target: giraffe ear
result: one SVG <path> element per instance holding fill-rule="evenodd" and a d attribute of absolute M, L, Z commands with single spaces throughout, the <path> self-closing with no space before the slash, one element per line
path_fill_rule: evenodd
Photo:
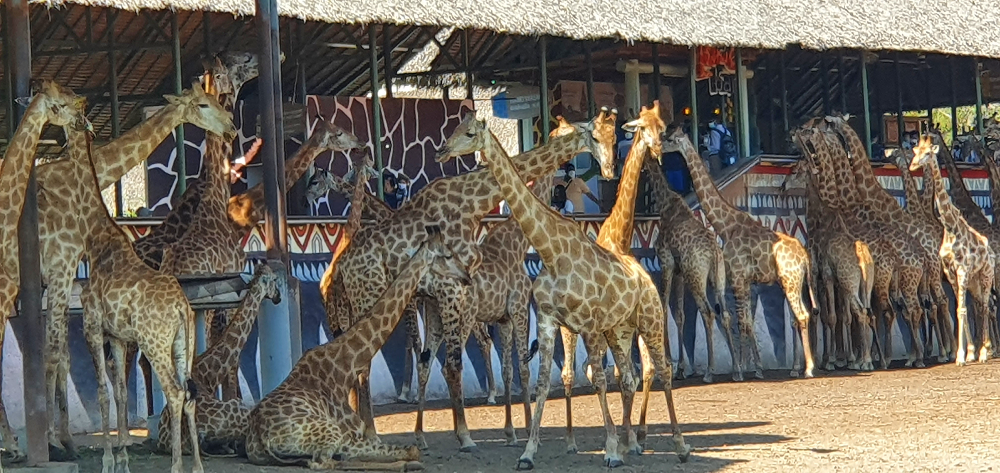
<path fill-rule="evenodd" d="M 931 150 L 933 154 L 937 154 L 939 151 L 939 146 L 935 144 L 935 145 L 932 146 Z"/>
<path fill-rule="evenodd" d="M 15 100 L 16 103 L 24 107 L 28 107 L 33 99 L 33 97 L 28 96 L 30 97 L 17 97 Z"/>

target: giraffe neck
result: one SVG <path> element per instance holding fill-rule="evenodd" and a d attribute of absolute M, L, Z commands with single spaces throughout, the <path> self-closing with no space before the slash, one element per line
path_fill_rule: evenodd
<path fill-rule="evenodd" d="M 258 224 L 263 217 L 263 213 L 265 206 L 264 190 L 263 183 L 259 183 L 245 192 L 230 198 L 229 203 L 229 216 L 234 226 L 234 232 L 240 239 L 248 231 Z M 286 189 L 290 189 L 303 176 L 319 155 L 326 151 L 307 140 L 285 164 L 285 171 L 284 180 Z"/>
<path fill-rule="evenodd" d="M 47 122 L 40 98 L 30 103 L 10 143 L 0 166 L 0 191 L 4 192 L 4 208 L 0 213 L 0 241 L 4 249 L 3 259 L 8 277 L 17 277 L 19 265 L 18 254 L 18 227 L 26 195 L 28 182 L 35 162 L 35 152 L 44 126 Z"/>
<path fill-rule="evenodd" d="M 618 254 L 631 254 L 631 245 L 634 227 L 635 204 L 640 176 L 645 158 L 649 151 L 649 148 L 644 140 L 637 134 L 626 159 L 619 184 L 616 202 L 609 215 L 601 227 L 596 240 L 597 244 Z"/>
<path fill-rule="evenodd" d="M 651 157 L 647 157 L 644 161 L 645 169 L 649 177 L 649 181 L 652 187 L 655 205 L 656 205 L 660 216 L 660 226 L 677 221 L 685 216 L 693 216 L 690 208 L 682 197 L 671 189 L 665 175 L 656 160 Z"/>
<path fill-rule="evenodd" d="M 164 107 L 154 115 L 111 142 L 93 150 L 93 159 L 97 172 L 98 184 L 102 190 L 121 179 L 128 171 L 144 162 L 163 141 L 169 135 L 179 126 L 183 124 L 182 110 L 178 105 L 171 104 Z"/>
<path fill-rule="evenodd" d="M 738 210 L 723 198 L 716 187 L 714 181 L 704 163 L 686 136 L 679 140 L 681 147 L 680 151 L 684 158 L 691 175 L 693 186 L 698 197 L 702 211 L 716 232 L 725 240 L 736 229 L 746 224 L 760 225 L 746 214 Z"/>
<path fill-rule="evenodd" d="M 204 359 L 209 359 L 215 350 L 220 350 L 217 360 L 224 366 L 237 366 L 241 351 L 247 340 L 258 316 L 261 304 L 266 297 L 266 287 L 256 279 L 251 282 L 249 291 L 237 309 L 234 316 L 227 326 L 221 337 L 205 353 Z"/>
<path fill-rule="evenodd" d="M 907 165 L 899 165 L 897 167 L 900 173 L 903 184 L 905 195 L 907 208 L 911 213 L 923 216 L 930 215 L 929 210 L 924 207 L 925 202 L 918 191 L 917 184 Z M 925 178 L 925 183 L 928 181 Z"/>
<path fill-rule="evenodd" d="M 218 218 L 220 214 L 224 215 L 227 211 L 228 203 L 231 193 L 229 162 L 233 148 L 233 144 L 221 136 L 211 133 L 206 133 L 206 151 L 204 156 L 200 179 L 205 181 L 198 209 L 194 217 L 195 222 Z"/>
<path fill-rule="evenodd" d="M 565 219 L 536 197 L 526 186 L 513 162 L 491 132 L 484 151 L 488 162 L 488 170 L 493 176 L 512 213 L 512 219 L 517 221 L 525 237 L 535 249 L 543 263 L 547 265 L 554 265 L 558 256 L 564 251 L 552 244 L 552 237 L 557 227 L 576 224 Z"/>
<path fill-rule="evenodd" d="M 394 210 L 376 196 L 365 190 L 360 194 L 365 215 L 375 220 L 376 223 L 386 220 L 392 216 Z M 332 189 L 336 192 L 344 196 L 354 199 L 355 189 L 354 184 L 348 182 L 341 177 L 334 175 L 329 175 L 333 182 Z M 354 205 L 352 199 L 352 209 Z"/>
<path fill-rule="evenodd" d="M 351 202 L 351 209 L 347 221 L 345 229 L 345 235 L 349 240 L 360 229 L 361 225 L 362 214 L 365 208 L 365 203 L 364 194 L 368 193 L 360 178 L 365 174 L 362 172 L 357 172 L 356 175 L 358 178 L 353 190 Z M 360 170 L 360 167 L 355 168 Z"/>
<path fill-rule="evenodd" d="M 421 246 L 400 272 L 396 278 L 362 320 L 350 328 L 344 335 L 332 343 L 336 344 L 343 338 L 343 343 L 337 344 L 354 350 L 357 345 L 362 347 L 352 352 L 347 360 L 342 358 L 335 361 L 338 363 L 350 363 L 350 373 L 355 377 L 370 366 L 372 359 L 397 326 L 403 311 L 415 292 L 418 284 L 428 270 L 428 256 L 424 253 L 429 251 L 425 246 Z M 330 380 L 335 383 L 343 383 L 343 380 Z"/>
<path fill-rule="evenodd" d="M 952 233 L 957 233 L 967 227 L 967 223 L 958 208 L 954 206 L 948 194 L 944 189 L 943 184 L 943 178 L 939 167 L 935 159 L 928 159 L 924 165 L 925 179 L 929 178 L 935 180 L 934 191 L 934 202 L 938 211 L 938 218 L 947 230 Z"/>
<path fill-rule="evenodd" d="M 806 159 L 819 170 L 822 175 L 835 177 L 832 179 L 822 179 L 817 183 L 816 190 L 825 204 L 845 209 L 856 208 L 863 204 L 857 191 L 857 186 L 848 161 L 847 153 L 844 146 L 836 135 L 830 131 L 824 132 L 816 131 L 809 140 L 815 150 L 815 154 L 807 154 Z"/>
<path fill-rule="evenodd" d="M 971 195 L 961 174 L 951 154 L 947 151 L 945 147 L 941 146 L 936 158 L 943 162 L 948 173 L 948 177 L 951 184 L 952 203 L 963 212 L 962 213 L 969 223 L 976 228 L 988 228 L 990 224 L 983 213 L 981 208 L 975 201 Z"/>
<path fill-rule="evenodd" d="M 996 228 L 1000 228 L 1000 215 L 998 215 L 1000 208 L 1000 168 L 998 168 L 995 158 L 986 157 L 984 160 L 990 182 L 990 189 L 994 212 L 994 216 L 992 226 Z"/>

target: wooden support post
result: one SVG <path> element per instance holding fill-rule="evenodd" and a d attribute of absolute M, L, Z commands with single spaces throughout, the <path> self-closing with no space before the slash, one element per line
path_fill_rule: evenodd
<path fill-rule="evenodd" d="M 649 96 L 649 102 L 660 99 L 659 98 L 661 79 L 660 62 L 658 44 L 654 43 L 651 45 L 652 65 L 652 69 L 651 88 Z"/>
<path fill-rule="evenodd" d="M 838 86 L 840 98 L 840 114 L 848 114 L 847 106 L 846 85 L 846 79 L 847 75 L 845 69 L 846 65 L 843 51 L 838 52 Z"/>
<path fill-rule="evenodd" d="M 382 114 L 380 98 L 378 92 L 379 86 L 378 65 L 376 27 L 374 24 L 370 24 L 367 29 L 369 42 L 370 62 L 370 76 L 371 82 L 373 119 L 372 128 L 372 135 L 376 169 L 381 173 L 384 167 L 382 149 Z M 380 180 L 377 186 L 377 194 L 380 199 L 384 199 L 384 190 Z"/>
<path fill-rule="evenodd" d="M 36 466 L 48 462 L 49 458 L 47 434 L 48 416 L 46 401 L 45 366 L 45 321 L 42 309 L 42 287 L 40 265 L 37 195 L 38 191 L 35 172 L 31 171 L 29 179 L 18 230 L 18 255 L 20 262 L 20 312 L 23 330 L 17 340 L 22 352 L 24 403 L 26 427 L 27 466 Z M 31 42 L 28 0 L 6 0 L 4 4 L 6 19 L 6 35 L 4 47 L 7 51 L 10 69 L 12 95 L 9 100 L 30 95 L 31 64 Z M 15 129 L 23 116 L 23 107 L 14 106 L 14 116 L 7 117 L 11 127 Z"/>
<path fill-rule="evenodd" d="M 541 143 L 548 143 L 550 127 L 550 112 L 548 102 L 548 85 L 547 62 L 547 37 L 542 35 L 539 39 L 539 57 L 540 79 L 539 89 L 541 125 Z"/>
<path fill-rule="evenodd" d="M 899 58 L 899 54 L 897 51 L 894 55 L 894 65 L 896 96 L 896 109 L 897 123 L 898 141 L 900 148 L 902 147 L 903 137 L 905 130 L 905 126 L 903 114 L 903 97 L 901 71 Z"/>
<path fill-rule="evenodd" d="M 750 154 L 750 135 L 749 96 L 745 67 L 742 61 L 742 48 L 737 48 L 735 53 L 737 84 L 737 96 L 734 105 L 736 109 L 736 116 L 738 129 L 739 145 L 739 156 L 742 160 L 748 158 Z"/>
<path fill-rule="evenodd" d="M 949 58 L 951 72 L 950 77 L 951 101 L 952 142 L 953 144 L 957 139 L 958 133 L 957 110 L 957 105 L 958 101 L 956 88 L 957 84 L 956 76 L 958 72 L 956 58 L 953 56 Z"/>
<path fill-rule="evenodd" d="M 982 69 L 982 65 L 979 58 L 973 58 L 973 66 L 976 97 L 976 103 L 975 107 L 976 117 L 976 132 L 980 137 L 981 142 L 984 131 L 984 126 L 982 108 L 983 108 L 982 85 L 981 79 Z"/>
<path fill-rule="evenodd" d="M 386 98 L 393 98 L 392 86 L 394 74 L 395 72 L 392 65 L 392 57 L 393 49 L 390 31 L 391 25 L 387 24 L 382 24 L 383 48 L 383 68 L 385 79 Z M 466 64 L 466 69 L 468 69 L 468 64 Z"/>
<path fill-rule="evenodd" d="M 825 57 L 819 61 L 819 72 L 821 81 L 822 95 L 821 93 L 823 111 L 824 115 L 832 115 L 832 107 L 830 93 L 830 86 L 829 79 L 830 71 L 827 66 L 827 61 Z"/>
<path fill-rule="evenodd" d="M 463 66 L 465 74 L 467 99 L 474 100 L 473 87 L 473 73 L 471 69 L 470 46 L 470 37 L 468 28 L 462 31 L 461 43 L 461 47 Z"/>
<path fill-rule="evenodd" d="M 784 136 L 788 136 L 790 129 L 788 92 L 786 72 L 787 68 L 786 59 L 786 50 L 782 49 L 780 53 L 780 73 L 781 95 L 781 100 L 782 116 Z"/>
<path fill-rule="evenodd" d="M 594 81 L 591 46 L 590 42 L 586 42 L 584 46 L 585 50 L 585 63 L 587 72 L 586 77 L 587 101 L 588 119 L 593 119 L 596 115 L 596 105 L 594 87 Z"/>
<path fill-rule="evenodd" d="M 862 83 L 862 95 L 864 123 L 866 150 L 870 160 L 872 157 L 872 139 L 871 116 L 871 108 L 869 92 L 869 86 L 868 69 L 865 57 L 865 51 L 861 50 L 859 56 L 859 61 Z"/>
<path fill-rule="evenodd" d="M 111 114 L 112 138 L 115 139 L 119 137 L 121 133 L 120 124 L 120 112 L 118 91 L 117 62 L 117 55 L 115 49 L 115 38 L 116 22 L 118 14 L 118 10 L 108 9 L 107 14 L 110 18 L 107 32 L 109 49 L 108 56 L 110 97 L 111 105 Z M 121 218 L 124 214 L 124 209 L 122 181 L 119 178 L 114 185 L 115 210 L 114 215 Z"/>
<path fill-rule="evenodd" d="M 692 123 L 690 132 L 692 143 L 697 151 L 699 144 L 699 119 L 698 108 L 697 85 L 697 65 L 698 61 L 697 54 L 697 47 L 692 46 L 690 56 L 689 78 L 690 92 L 691 122 Z"/>

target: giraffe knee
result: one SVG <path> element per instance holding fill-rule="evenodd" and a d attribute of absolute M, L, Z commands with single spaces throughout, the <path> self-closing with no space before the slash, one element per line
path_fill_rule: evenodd
<path fill-rule="evenodd" d="M 420 358 L 419 362 L 423 364 L 428 364 L 430 361 L 431 357 L 431 353 L 430 349 L 426 349 L 420 354 Z"/>

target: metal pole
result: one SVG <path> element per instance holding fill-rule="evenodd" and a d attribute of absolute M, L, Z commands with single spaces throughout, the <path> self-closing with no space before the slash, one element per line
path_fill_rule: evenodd
<path fill-rule="evenodd" d="M 467 91 L 467 99 L 472 100 L 474 99 L 473 90 L 473 74 L 471 70 L 470 59 L 470 41 L 469 30 L 465 29 L 462 33 L 461 42 L 461 49 L 463 61 L 463 66 L 465 71 L 465 75 Z"/>
<path fill-rule="evenodd" d="M 847 114 L 848 112 L 847 108 L 846 87 L 846 83 L 845 60 L 843 52 L 841 50 L 838 55 L 838 84 L 840 99 L 841 114 Z"/>
<path fill-rule="evenodd" d="M 32 171 L 28 183 L 18 231 L 20 270 L 20 315 L 23 319 L 23 329 L 18 341 L 22 351 L 24 402 L 26 425 L 27 464 L 32 467 L 48 462 L 49 456 L 46 430 L 48 415 L 46 403 L 44 352 L 45 321 L 41 306 L 42 291 L 40 263 L 38 225 L 37 184 L 34 171 Z M 4 46 L 8 51 L 13 95 L 9 100 L 30 95 L 31 63 L 31 42 L 28 0 L 8 0 L 3 3 L 6 10 L 7 36 Z M 13 127 L 23 116 L 23 109 L 15 106 L 15 115 L 7 118 Z"/>
<path fill-rule="evenodd" d="M 927 111 L 928 131 L 934 127 L 933 108 L 931 85 L 931 78 L 930 65 L 925 62 L 922 65 L 923 74 L 925 90 L 925 99 Z"/>
<path fill-rule="evenodd" d="M 866 149 L 869 159 L 871 159 L 872 151 L 871 109 L 869 93 L 869 85 L 867 64 L 865 60 L 865 53 L 862 49 L 859 56 L 859 62 L 861 74 L 862 86 L 863 111 Z"/>
<path fill-rule="evenodd" d="M 824 115 L 832 115 L 832 107 L 830 93 L 829 75 L 830 71 L 827 67 L 827 62 L 824 57 L 819 63 L 819 69 L 822 91 L 822 106 Z"/>
<path fill-rule="evenodd" d="M 903 99 L 901 71 L 898 52 L 896 52 L 893 59 L 894 63 L 895 81 L 896 95 L 897 101 L 896 106 L 898 143 L 901 148 L 905 127 L 903 113 Z"/>
<path fill-rule="evenodd" d="M 788 90 L 786 76 L 786 71 L 787 67 L 786 62 L 786 50 L 782 49 L 779 55 L 780 59 L 780 73 L 781 95 L 780 93 L 783 125 L 784 136 L 787 137 L 790 130 L 788 99 Z"/>
<path fill-rule="evenodd" d="M 585 52 L 585 62 L 587 74 L 586 77 L 587 101 L 588 119 L 593 119 L 596 115 L 596 102 L 594 88 L 594 80 L 592 60 L 591 45 L 588 41 L 584 44 Z"/>
<path fill-rule="evenodd" d="M 651 89 L 649 96 L 649 102 L 659 99 L 660 95 L 661 74 L 660 71 L 660 61 L 658 48 L 658 44 L 655 43 L 651 45 L 652 67 Z"/>
<path fill-rule="evenodd" d="M 121 132 L 120 127 L 120 118 L 118 90 L 117 65 L 117 55 L 115 51 L 115 29 L 118 11 L 109 9 L 108 12 L 109 19 L 108 34 L 109 51 L 108 55 L 110 74 L 109 88 L 110 87 L 112 138 L 115 139 L 119 137 Z M 114 183 L 115 195 L 115 216 L 122 217 L 124 213 L 123 191 L 121 178 Z"/>
<path fill-rule="evenodd" d="M 747 79 L 745 70 L 742 60 L 742 50 L 737 47 L 735 55 L 737 79 L 737 100 L 734 104 L 736 111 L 737 123 L 739 131 L 739 157 L 743 159 L 749 157 L 750 151 L 750 124 Z"/>
<path fill-rule="evenodd" d="M 982 108 L 983 104 L 981 75 L 982 71 L 982 64 L 978 58 L 973 58 L 973 64 L 976 95 L 976 107 L 975 105 L 977 134 L 981 136 L 984 132 L 984 126 Z"/>
<path fill-rule="evenodd" d="M 11 73 L 6 73 L 3 75 L 4 79 L 5 92 L 7 93 L 6 109 L 7 111 L 6 128 L 8 140 L 12 138 L 15 132 L 15 102 L 12 98 L 15 96 Z M 4 71 L 12 71 L 10 48 L 2 47 Z M 7 32 L 7 17 L 5 8 L 0 8 L 0 32 Z M 8 44 L 10 44 L 7 38 L 3 38 Z"/>
<path fill-rule="evenodd" d="M 956 86 L 957 82 L 956 76 L 957 72 L 957 64 L 954 56 L 949 58 L 951 72 L 950 77 L 951 101 L 952 140 L 952 144 L 957 140 L 958 133 L 957 110 L 957 103 L 958 103 Z"/>
<path fill-rule="evenodd" d="M 548 104 L 548 85 L 547 62 L 547 37 L 542 35 L 539 39 L 539 57 L 540 79 L 539 89 L 540 97 L 541 125 L 541 143 L 548 143 L 550 127 L 550 112 Z"/>
<path fill-rule="evenodd" d="M 374 24 L 370 24 L 368 28 L 370 60 L 370 70 L 372 97 L 373 120 L 372 129 L 373 143 L 375 158 L 375 163 L 379 172 L 382 172 L 384 166 L 382 150 L 382 113 L 380 99 L 378 92 L 379 84 L 376 42 L 376 28 Z M 384 200 L 384 190 L 381 181 L 377 187 L 377 193 L 379 198 Z"/>
<path fill-rule="evenodd" d="M 173 197 L 175 202 L 178 202 L 181 196 L 186 190 L 186 155 L 184 125 L 182 124 L 176 128 L 175 136 L 176 158 L 175 166 L 178 177 L 178 184 Z M 181 61 L 181 51 L 178 12 L 174 11 L 171 18 L 172 40 L 172 56 L 174 64 L 175 80 L 175 94 L 181 94 L 184 89 Z"/>
<path fill-rule="evenodd" d="M 395 72 L 392 65 L 392 53 L 393 48 L 391 43 L 390 24 L 382 24 L 383 46 L 383 69 L 385 76 L 385 80 L 386 98 L 393 98 L 392 88 L 393 78 Z M 467 50 L 467 46 L 463 46 L 463 52 L 466 56 L 465 67 L 467 76 L 467 80 L 472 76 L 469 72 L 469 67 Z M 463 38 L 464 44 L 467 44 L 468 38 L 467 31 Z M 469 87 L 469 98 L 472 99 L 471 88 L 471 84 Z"/>
<path fill-rule="evenodd" d="M 697 94 L 697 66 L 698 60 L 696 47 L 691 47 L 689 74 L 690 97 L 691 117 L 691 126 L 690 132 L 692 142 L 696 150 L 698 149 L 699 137 L 698 99 Z"/>
<path fill-rule="evenodd" d="M 260 152 L 262 162 L 266 209 L 265 218 L 265 235 L 268 263 L 282 274 L 287 271 L 285 236 L 285 206 L 283 202 L 283 173 L 279 156 L 281 130 L 279 126 L 281 110 L 280 95 L 276 95 L 274 85 L 280 86 L 280 67 L 278 63 L 278 22 L 275 0 L 256 0 L 256 23 L 260 50 L 259 91 L 261 128 L 263 143 Z M 291 327 L 287 303 L 282 296 L 282 304 L 276 305 L 267 300 L 262 303 L 262 311 L 259 321 L 259 336 L 261 380 L 262 393 L 267 393 L 277 387 L 290 371 L 292 366 Z"/>

